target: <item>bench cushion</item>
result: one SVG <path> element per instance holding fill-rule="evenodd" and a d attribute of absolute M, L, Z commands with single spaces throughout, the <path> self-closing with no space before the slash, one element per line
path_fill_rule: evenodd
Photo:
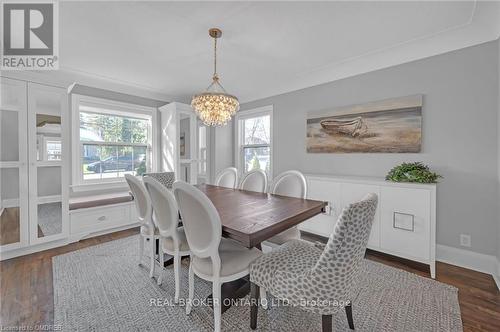
<path fill-rule="evenodd" d="M 89 196 L 75 197 L 69 199 L 69 209 L 72 210 L 87 208 L 109 205 L 114 204 L 123 203 L 133 201 L 133 197 L 127 190 L 122 192 L 103 194 L 93 195 Z"/>

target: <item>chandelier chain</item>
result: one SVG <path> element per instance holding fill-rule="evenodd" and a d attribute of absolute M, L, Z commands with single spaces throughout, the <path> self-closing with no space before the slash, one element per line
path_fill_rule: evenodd
<path fill-rule="evenodd" d="M 218 78 L 217 71 L 217 38 L 214 38 L 214 71 L 213 78 L 216 79 Z"/>

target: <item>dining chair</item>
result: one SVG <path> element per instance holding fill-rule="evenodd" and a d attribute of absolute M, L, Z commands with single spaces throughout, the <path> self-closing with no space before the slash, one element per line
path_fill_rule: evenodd
<path fill-rule="evenodd" d="M 239 189 L 244 190 L 258 192 L 262 193 L 266 192 L 267 188 L 267 174 L 263 171 L 259 169 L 255 169 L 245 174 L 240 184 Z"/>
<path fill-rule="evenodd" d="M 234 241 L 222 237 L 222 227 L 220 217 L 214 205 L 206 195 L 195 187 L 182 181 L 176 181 L 173 186 L 174 194 L 180 209 L 188 244 L 191 250 L 189 272 L 189 297 L 186 307 L 186 313 L 190 314 L 194 291 L 194 274 L 203 279 L 212 282 L 212 287 L 214 318 L 214 331 L 221 331 L 221 285 L 226 282 L 237 280 L 249 274 L 249 264 L 262 255 L 261 251 L 255 248 L 248 249 Z"/>
<path fill-rule="evenodd" d="M 345 309 L 350 329 L 354 329 L 354 324 L 352 312 L 352 300 L 357 293 L 356 284 L 370 234 L 378 200 L 377 195 L 372 193 L 367 195 L 363 200 L 349 205 L 343 210 L 326 245 L 320 245 L 301 240 L 296 240 L 286 243 L 277 249 L 262 256 L 252 263 L 250 267 L 251 295 L 251 317 L 250 328 L 255 329 L 257 325 L 257 317 L 258 305 L 253 305 L 258 302 L 259 292 L 259 287 L 263 287 L 274 296 L 302 309 L 322 315 L 322 326 L 323 332 L 328 332 L 332 330 L 332 315 L 341 309 Z"/>
<path fill-rule="evenodd" d="M 306 199 L 307 193 L 307 182 L 304 176 L 301 172 L 294 170 L 286 171 L 278 175 L 271 183 L 269 192 L 272 194 Z M 296 226 L 295 226 L 267 240 L 266 244 L 274 248 L 288 241 L 296 239 L 300 239 L 300 232 Z"/>
<path fill-rule="evenodd" d="M 133 175 L 125 174 L 125 178 L 129 186 L 131 192 L 134 198 L 135 205 L 137 212 L 137 217 L 140 224 L 139 256 L 139 265 L 141 264 L 144 254 L 144 242 L 147 241 L 150 243 L 150 277 L 154 277 L 155 267 L 156 245 L 156 241 L 159 237 L 158 229 L 155 227 L 152 216 L 152 210 L 151 201 L 142 181 Z"/>
<path fill-rule="evenodd" d="M 178 207 L 173 193 L 164 186 L 161 182 L 150 176 L 143 177 L 144 184 L 150 197 L 154 215 L 153 219 L 156 224 L 159 231 L 160 240 L 159 253 L 159 257 L 161 270 L 157 282 L 161 285 L 164 268 L 164 253 L 168 254 L 173 256 L 174 264 L 175 294 L 174 299 L 177 304 L 179 299 L 180 287 L 180 276 L 181 270 L 180 266 L 182 257 L 190 254 L 189 246 L 185 235 L 183 227 L 178 227 L 179 220 Z"/>
<path fill-rule="evenodd" d="M 238 172 L 236 168 L 232 167 L 228 167 L 220 172 L 216 177 L 214 184 L 214 185 L 223 187 L 232 188 L 237 188 L 238 180 Z"/>

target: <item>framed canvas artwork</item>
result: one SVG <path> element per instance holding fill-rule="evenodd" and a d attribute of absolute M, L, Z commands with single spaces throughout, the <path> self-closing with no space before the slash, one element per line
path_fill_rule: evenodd
<path fill-rule="evenodd" d="M 307 135 L 306 140 L 307 152 L 312 153 L 417 153 L 421 151 L 422 101 L 423 95 L 408 96 L 320 111 L 311 112 L 307 113 Z"/>

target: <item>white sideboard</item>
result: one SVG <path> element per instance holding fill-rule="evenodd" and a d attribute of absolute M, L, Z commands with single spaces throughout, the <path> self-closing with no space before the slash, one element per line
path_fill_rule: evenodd
<path fill-rule="evenodd" d="M 330 203 L 325 214 L 316 216 L 304 222 L 299 226 L 300 230 L 322 236 L 329 237 L 343 208 L 353 202 L 360 200 L 368 193 L 375 193 L 380 197 L 367 248 L 430 265 L 431 278 L 435 278 L 436 224 L 436 184 L 397 183 L 385 181 L 381 178 L 333 176 L 327 175 L 306 175 L 308 183 L 308 198 L 326 201 Z"/>

